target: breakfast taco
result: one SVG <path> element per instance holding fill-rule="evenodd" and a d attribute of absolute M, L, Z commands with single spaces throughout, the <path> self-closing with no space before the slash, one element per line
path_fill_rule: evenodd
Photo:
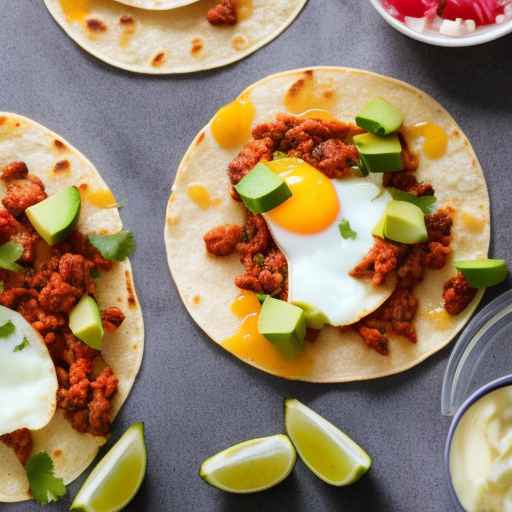
<path fill-rule="evenodd" d="M 316 382 L 343 382 L 381 377 L 410 369 L 446 345 L 466 323 L 483 295 L 483 288 L 503 280 L 508 272 L 504 261 L 487 259 L 490 234 L 489 198 L 483 173 L 472 147 L 456 123 L 440 105 L 420 90 L 397 80 L 363 71 L 343 68 L 316 68 L 275 74 L 249 87 L 233 102 L 224 106 L 197 136 L 179 166 L 167 209 L 165 235 L 169 267 L 187 311 L 210 338 L 240 359 L 264 371 L 287 378 Z"/>
<path fill-rule="evenodd" d="M 127 258 L 134 248 L 133 235 L 123 228 L 115 198 L 92 164 L 78 151 L 59 136 L 31 120 L 15 114 L 0 113 L 0 179 L 1 183 L 0 236 L 0 502 L 12 502 L 35 498 L 44 503 L 56 496 L 43 487 L 50 476 L 38 472 L 54 467 L 59 488 L 77 478 L 94 459 L 100 446 L 105 443 L 113 420 L 129 393 L 140 367 L 143 351 L 143 319 L 134 287 L 131 267 Z"/>
<path fill-rule="evenodd" d="M 169 74 L 193 72 L 220 67 L 242 59 L 273 40 L 293 22 L 308 0 L 111 0 L 45 0 L 45 4 L 56 21 L 72 39 L 84 49 L 98 58 L 114 66 L 133 72 L 156 74 Z"/>

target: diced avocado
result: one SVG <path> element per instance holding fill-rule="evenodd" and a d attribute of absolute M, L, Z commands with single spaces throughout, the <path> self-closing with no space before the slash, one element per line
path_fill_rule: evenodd
<path fill-rule="evenodd" d="M 318 330 L 323 328 L 328 323 L 328 319 L 326 315 L 316 308 L 306 303 L 302 302 L 295 302 L 294 304 L 304 310 L 306 325 L 309 328 Z"/>
<path fill-rule="evenodd" d="M 267 296 L 260 312 L 258 326 L 260 334 L 270 341 L 281 353 L 285 357 L 290 359 L 296 357 L 303 349 L 306 330 L 306 324 L 304 311 L 301 308 L 290 303 Z"/>
<path fill-rule="evenodd" d="M 356 117 L 356 124 L 371 133 L 381 136 L 388 135 L 397 131 L 404 121 L 404 116 L 402 112 L 382 98 L 378 97 L 370 100 Z"/>
<path fill-rule="evenodd" d="M 383 216 L 377 224 L 373 229 L 372 234 L 381 238 L 385 237 L 384 233 L 385 219 L 385 213 Z"/>
<path fill-rule="evenodd" d="M 412 244 L 426 242 L 428 237 L 423 211 L 417 206 L 408 202 L 392 200 L 388 204 L 384 218 L 384 234 L 387 239 L 406 244 Z"/>
<path fill-rule="evenodd" d="M 247 208 L 253 213 L 264 213 L 278 206 L 289 198 L 293 194 L 285 181 L 279 174 L 275 173 L 265 164 L 259 162 L 235 187 L 235 188 Z"/>
<path fill-rule="evenodd" d="M 69 326 L 73 334 L 79 339 L 94 349 L 101 350 L 104 331 L 99 308 L 95 300 L 90 296 L 84 296 L 73 309 L 69 315 Z"/>
<path fill-rule="evenodd" d="M 42 201 L 26 209 L 26 214 L 31 224 L 42 238 L 50 245 L 54 245 L 63 240 L 72 229 L 78 220 L 80 212 L 81 204 L 80 193 L 76 187 L 72 186 L 62 190 Z"/>
<path fill-rule="evenodd" d="M 496 285 L 504 281 L 507 277 L 509 273 L 508 267 L 506 261 L 502 259 L 479 259 L 477 260 L 460 260 L 454 262 L 455 268 L 461 272 L 469 283 L 474 288 L 484 288 Z"/>
<path fill-rule="evenodd" d="M 400 140 L 396 134 L 382 137 L 369 133 L 353 136 L 354 142 L 359 152 L 361 161 L 365 168 L 370 172 L 391 172 L 403 170 L 403 163 L 401 154 L 402 150 Z"/>

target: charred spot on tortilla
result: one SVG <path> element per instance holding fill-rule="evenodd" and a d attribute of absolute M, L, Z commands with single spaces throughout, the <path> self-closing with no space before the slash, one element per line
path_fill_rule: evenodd
<path fill-rule="evenodd" d="M 238 51 L 240 51 L 244 49 L 248 46 L 249 42 L 249 40 L 246 35 L 240 34 L 235 34 L 231 39 L 231 44 L 234 49 Z"/>
<path fill-rule="evenodd" d="M 160 67 L 166 62 L 167 58 L 167 53 L 163 51 L 162 51 L 160 52 L 159 52 L 153 57 L 151 61 L 151 65 L 154 67 Z"/>
<path fill-rule="evenodd" d="M 203 130 L 199 135 L 196 140 L 196 144 L 198 145 L 202 143 L 204 141 L 205 137 L 205 133 Z"/>
<path fill-rule="evenodd" d="M 125 279 L 127 295 L 127 302 L 129 306 L 133 308 L 137 305 L 137 302 L 135 296 L 132 282 L 132 278 L 130 273 L 127 269 L 125 272 Z"/>
<path fill-rule="evenodd" d="M 197 37 L 192 40 L 191 52 L 192 56 L 197 57 L 202 51 L 204 46 L 203 42 L 201 38 Z"/>
<path fill-rule="evenodd" d="M 53 142 L 53 146 L 56 150 L 61 151 L 65 151 L 67 148 L 65 144 L 60 140 L 58 139 L 54 139 Z"/>
<path fill-rule="evenodd" d="M 71 163 L 67 160 L 59 160 L 55 165 L 53 170 L 54 174 L 69 173 L 71 170 Z"/>
<path fill-rule="evenodd" d="M 90 18 L 86 20 L 86 26 L 89 31 L 96 34 L 103 33 L 107 31 L 108 29 L 107 25 L 101 20 L 93 18 Z"/>
<path fill-rule="evenodd" d="M 119 19 L 119 23 L 121 27 L 125 30 L 130 31 L 134 31 L 135 27 L 135 21 L 133 17 L 128 15 L 122 15 Z"/>

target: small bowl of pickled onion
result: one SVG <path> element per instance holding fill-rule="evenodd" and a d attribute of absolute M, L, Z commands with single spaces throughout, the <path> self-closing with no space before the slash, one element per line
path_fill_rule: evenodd
<path fill-rule="evenodd" d="M 432 45 L 450 47 L 472 46 L 492 41 L 512 32 L 512 0 L 369 0 L 373 6 L 390 25 L 400 32 L 412 38 Z"/>

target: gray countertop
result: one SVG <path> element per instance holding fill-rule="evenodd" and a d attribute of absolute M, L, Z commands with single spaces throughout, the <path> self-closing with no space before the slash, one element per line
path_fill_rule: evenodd
<path fill-rule="evenodd" d="M 163 239 L 164 211 L 176 167 L 196 132 L 208 121 L 218 107 L 237 95 L 245 86 L 271 73 L 291 68 L 325 64 L 365 68 L 404 80 L 432 94 L 452 113 L 472 141 L 486 173 L 492 198 L 494 254 L 512 259 L 511 219 L 512 169 L 512 36 L 478 48 L 456 49 L 433 48 L 408 39 L 387 26 L 367 0 L 311 0 L 299 18 L 280 38 L 244 61 L 216 71 L 179 77 L 152 77 L 133 75 L 109 67 L 80 50 L 55 24 L 40 0 L 4 0 L 0 26 L 0 109 L 27 115 L 61 134 L 90 158 L 126 207 L 121 211 L 126 226 L 137 234 L 138 249 L 133 261 L 146 324 L 146 350 L 142 373 L 114 428 L 114 439 L 135 419 L 146 422 L 149 457 L 148 475 L 140 492 L 127 511 L 264 511 L 436 512 L 452 510 L 444 474 L 443 449 L 449 422 L 440 415 L 440 389 L 449 349 L 443 351 L 410 372 L 378 381 L 345 385 L 311 385 L 284 381 L 266 375 L 239 362 L 212 344 L 196 327 L 181 304 L 167 269 Z M 369 476 L 348 489 L 328 488 L 299 463 L 290 479 L 273 490 L 254 496 L 239 497 L 221 493 L 203 483 L 196 474 L 200 463 L 206 457 L 238 441 L 283 431 L 283 397 L 296 396 L 339 425 L 373 455 L 374 467 Z M 0 507 L 7 512 L 40 510 L 34 503 Z M 49 509 L 67 511 L 70 497 Z M 76 494 L 78 484 L 69 487 L 69 496 Z"/>

